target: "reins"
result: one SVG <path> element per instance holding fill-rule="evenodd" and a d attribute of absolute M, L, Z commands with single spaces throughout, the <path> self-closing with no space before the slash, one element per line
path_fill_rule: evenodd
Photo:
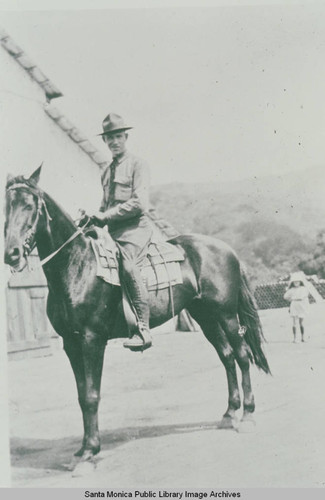
<path fill-rule="evenodd" d="M 44 208 L 45 215 L 48 227 L 49 227 L 49 223 L 52 219 L 49 213 L 44 199 L 39 192 L 32 187 L 26 184 L 22 183 L 17 183 L 7 188 L 7 191 L 12 190 L 23 188 L 25 189 L 29 189 L 33 195 L 37 196 L 37 210 L 35 219 L 30 229 L 27 231 L 25 240 L 23 244 L 24 257 L 25 257 L 29 270 L 31 270 L 29 266 L 28 259 L 32 251 L 36 247 L 36 243 L 37 242 L 33 241 L 37 230 L 37 226 L 39 221 L 42 210 Z M 43 266 L 58 254 L 61 250 L 78 236 L 83 233 L 83 229 L 89 224 L 90 218 L 88 217 L 86 222 L 83 226 L 78 228 L 61 246 L 39 262 L 36 268 L 42 267 Z"/>
<path fill-rule="evenodd" d="M 40 261 L 39 265 L 42 266 L 46 264 L 48 262 L 56 255 L 67 245 L 76 238 L 79 234 L 83 234 L 83 228 L 87 225 L 89 221 L 86 222 L 85 226 L 78 228 L 70 237 L 67 241 L 63 243 L 60 247 L 45 258 L 41 260 Z"/>

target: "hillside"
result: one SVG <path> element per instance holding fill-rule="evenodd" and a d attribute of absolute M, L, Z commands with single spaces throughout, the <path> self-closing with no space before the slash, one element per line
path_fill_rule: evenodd
<path fill-rule="evenodd" d="M 325 226 L 324 216 L 325 212 L 324 188 L 325 168 L 315 168 L 294 174 L 250 179 L 219 184 L 173 184 L 157 186 L 152 189 L 152 201 L 160 215 L 166 218 L 181 232 L 198 232 L 213 235 L 227 242 L 236 250 L 240 257 L 246 264 L 251 278 L 255 283 L 277 278 L 280 275 L 286 274 L 296 267 L 299 261 L 312 251 L 317 232 Z"/>

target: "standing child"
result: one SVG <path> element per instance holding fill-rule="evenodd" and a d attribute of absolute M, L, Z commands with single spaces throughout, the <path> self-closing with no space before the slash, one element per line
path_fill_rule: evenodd
<path fill-rule="evenodd" d="M 304 342 L 304 318 L 308 310 L 309 304 L 309 298 L 308 300 L 309 293 L 304 283 L 300 278 L 298 279 L 292 275 L 288 288 L 284 295 L 284 300 L 289 301 L 290 303 L 289 313 L 293 320 L 293 335 L 294 337 L 293 342 L 296 342 L 296 332 L 298 324 L 299 323 L 301 334 L 301 341 Z"/>

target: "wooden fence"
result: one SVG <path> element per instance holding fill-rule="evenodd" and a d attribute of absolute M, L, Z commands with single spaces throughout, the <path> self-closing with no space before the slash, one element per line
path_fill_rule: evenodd
<path fill-rule="evenodd" d="M 262 284 L 257 286 L 254 293 L 258 308 L 262 310 L 265 309 L 269 309 L 289 307 L 289 303 L 282 298 L 288 286 L 288 282 L 278 282 L 276 283 L 272 283 Z M 321 299 L 325 299 L 325 280 L 319 280 L 315 281 L 311 278 L 309 281 L 309 286 L 311 286 L 315 289 L 315 293 L 318 293 Z M 315 303 L 315 298 L 311 292 L 309 298 L 310 303 Z"/>
<path fill-rule="evenodd" d="M 9 358 L 18 358 L 30 356 L 51 354 L 52 347 L 56 342 L 57 336 L 50 324 L 46 314 L 46 302 L 48 290 L 46 280 L 42 270 L 37 267 L 39 260 L 37 255 L 33 254 L 30 259 L 32 266 L 36 269 L 32 271 L 25 270 L 20 273 L 11 274 L 6 291 L 7 313 L 7 341 Z"/>

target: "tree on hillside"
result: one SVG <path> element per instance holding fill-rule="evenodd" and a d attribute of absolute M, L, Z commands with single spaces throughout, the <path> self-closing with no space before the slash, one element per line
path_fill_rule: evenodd
<path fill-rule="evenodd" d="M 299 268 L 307 274 L 307 275 L 316 274 L 321 278 L 325 278 L 325 229 L 323 229 L 317 233 L 316 240 L 316 244 L 314 252 L 312 257 L 303 259 L 299 264 Z"/>
<path fill-rule="evenodd" d="M 243 190 L 230 193 L 219 190 L 214 186 L 194 185 L 173 185 L 157 188 L 153 194 L 152 199 L 160 214 L 178 229 L 180 233 L 194 232 L 213 236 L 226 242 L 236 251 L 241 261 L 245 263 L 251 283 L 255 284 L 276 281 L 280 275 L 286 275 L 292 271 L 298 269 L 298 265 L 310 255 L 314 245 L 302 230 L 304 226 L 303 221 L 299 219 L 297 214 L 292 223 L 288 224 L 284 208 L 272 216 L 269 207 L 275 203 L 273 199 L 259 200 L 258 203 Z"/>

